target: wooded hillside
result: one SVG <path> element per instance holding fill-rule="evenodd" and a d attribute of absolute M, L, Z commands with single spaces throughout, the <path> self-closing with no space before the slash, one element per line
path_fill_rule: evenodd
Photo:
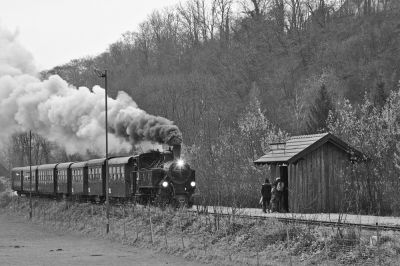
<path fill-rule="evenodd" d="M 360 103 L 365 95 L 378 104 L 396 87 L 399 79 L 399 43 L 400 21 L 396 1 L 385 1 L 263 0 L 244 1 L 224 0 L 191 0 L 165 10 L 156 10 L 140 26 L 138 31 L 126 33 L 106 51 L 97 57 L 76 59 L 67 64 L 50 70 L 47 74 L 58 74 L 74 85 L 91 87 L 100 82 L 93 72 L 93 67 L 106 68 L 110 71 L 111 94 L 115 96 L 118 90 L 125 90 L 147 111 L 165 116 L 177 122 L 183 131 L 186 143 L 193 143 L 204 127 L 202 120 L 208 120 L 212 128 L 222 125 L 232 125 L 248 103 L 251 88 L 258 87 L 261 106 L 272 123 L 294 135 L 319 129 L 307 127 L 307 122 L 310 110 L 321 86 L 325 87 L 330 97 L 336 100 L 347 98 L 353 103 Z M 375 6 L 382 2 L 387 4 L 378 10 Z M 364 6 L 369 3 L 369 9 Z"/>
<path fill-rule="evenodd" d="M 400 5 L 398 1 L 375 0 L 188 0 L 175 7 L 155 11 L 140 25 L 138 30 L 125 33 L 103 53 L 95 57 L 80 58 L 42 73 L 44 77 L 56 73 L 73 85 L 91 87 L 102 82 L 93 72 L 93 68 L 108 69 L 110 93 L 114 98 L 120 89 L 130 94 L 140 107 L 148 112 L 173 120 L 183 132 L 186 156 L 196 170 L 199 187 L 203 200 L 215 203 L 255 205 L 258 199 L 259 186 L 266 175 L 265 170 L 255 168 L 251 162 L 267 151 L 269 142 L 285 139 L 288 134 L 293 135 L 330 130 L 372 157 L 375 163 L 367 183 L 353 182 L 354 187 L 364 186 L 357 200 L 369 203 L 350 206 L 356 211 L 381 212 L 382 205 L 372 204 L 386 192 L 379 183 L 383 176 L 393 184 L 399 186 L 394 156 L 400 118 L 398 95 L 400 74 Z M 383 209 L 393 212 L 400 210 L 388 202 Z"/>

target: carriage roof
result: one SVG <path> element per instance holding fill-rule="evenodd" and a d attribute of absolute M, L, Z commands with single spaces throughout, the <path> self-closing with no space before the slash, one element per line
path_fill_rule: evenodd
<path fill-rule="evenodd" d="M 57 169 L 67 169 L 74 163 L 72 162 L 64 162 L 66 163 L 61 163 L 57 165 Z"/>
<path fill-rule="evenodd" d="M 38 166 L 38 170 L 54 170 L 57 165 L 58 164 L 46 164 L 44 165 L 40 165 Z"/>
<path fill-rule="evenodd" d="M 90 166 L 95 166 L 102 165 L 104 164 L 106 159 L 105 158 L 102 158 L 98 159 L 94 159 L 87 161 L 87 165 Z"/>
<path fill-rule="evenodd" d="M 108 160 L 108 165 L 113 165 L 126 164 L 130 162 L 134 157 L 132 156 L 129 156 L 125 157 L 120 157 L 112 158 Z"/>
<path fill-rule="evenodd" d="M 87 166 L 87 162 L 85 161 L 83 162 L 75 162 L 71 164 L 70 168 L 73 169 L 79 168 L 83 168 Z"/>

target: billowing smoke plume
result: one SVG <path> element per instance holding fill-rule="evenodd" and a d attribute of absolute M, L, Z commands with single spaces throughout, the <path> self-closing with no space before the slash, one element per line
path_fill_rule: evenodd
<path fill-rule="evenodd" d="M 68 153 L 84 153 L 88 150 L 99 152 L 104 152 L 104 136 L 105 132 L 104 125 L 105 110 L 104 101 L 105 90 L 96 85 L 91 91 L 86 87 L 75 88 L 56 75 L 42 81 L 35 76 L 37 72 L 34 65 L 32 55 L 19 45 L 14 34 L 0 28 L 0 136 L 2 140 L 7 139 L 12 133 L 30 130 L 65 147 Z M 108 98 L 109 140 L 109 147 L 111 152 L 117 152 L 123 150 L 129 150 L 131 146 L 144 142 L 152 142 L 174 144 L 182 139 L 181 133 L 174 123 L 166 118 L 150 115 L 138 108 L 137 104 L 125 92 L 119 92 L 116 99 Z"/>

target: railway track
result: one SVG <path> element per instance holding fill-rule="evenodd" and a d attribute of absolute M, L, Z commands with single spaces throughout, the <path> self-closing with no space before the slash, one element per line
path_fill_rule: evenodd
<path fill-rule="evenodd" d="M 278 214 L 279 216 L 272 214 L 262 215 L 246 214 L 245 211 L 239 214 L 233 214 L 226 211 L 228 208 L 219 209 L 219 211 L 209 210 L 201 210 L 194 208 L 188 211 L 203 213 L 207 213 L 213 215 L 217 215 L 225 217 L 235 215 L 233 216 L 245 219 L 270 220 L 276 220 L 283 223 L 303 224 L 320 226 L 333 227 L 353 227 L 360 228 L 365 230 L 382 231 L 400 231 L 400 216 L 398 219 L 398 225 L 392 225 L 375 222 L 375 224 L 369 223 L 355 222 L 343 220 L 327 220 L 312 218 L 317 216 L 315 215 L 308 215 L 310 216 L 305 218 L 297 217 L 287 217 L 291 214 L 284 214 L 285 216 L 282 214 Z M 328 217 L 328 214 L 320 214 L 321 217 L 324 218 Z M 384 219 L 385 217 L 374 216 L 377 218 L 380 218 Z"/>

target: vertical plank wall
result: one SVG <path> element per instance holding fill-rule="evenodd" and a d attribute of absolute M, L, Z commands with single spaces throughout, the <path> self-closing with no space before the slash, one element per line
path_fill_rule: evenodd
<path fill-rule="evenodd" d="M 328 142 L 303 156 L 303 159 L 299 160 L 296 164 L 291 163 L 288 167 L 289 206 L 289 212 L 313 213 L 318 212 L 336 212 L 340 211 L 342 197 L 343 195 L 343 175 L 345 162 L 348 158 L 347 153 L 343 150 Z"/>

